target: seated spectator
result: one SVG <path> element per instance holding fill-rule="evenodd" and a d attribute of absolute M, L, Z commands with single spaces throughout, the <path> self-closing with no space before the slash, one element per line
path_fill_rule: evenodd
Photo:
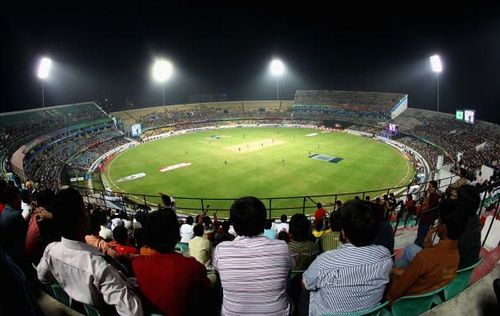
<path fill-rule="evenodd" d="M 458 189 L 457 194 L 459 203 L 459 207 L 462 211 L 464 216 L 465 228 L 458 241 L 458 246 L 460 257 L 458 269 L 462 269 L 472 265 L 478 261 L 481 248 L 481 226 L 477 211 L 481 201 L 479 191 L 474 187 L 470 185 L 463 185 Z"/>
<path fill-rule="evenodd" d="M 124 256 L 129 255 L 138 254 L 138 250 L 134 247 L 130 245 L 129 234 L 127 229 L 122 225 L 115 227 L 113 231 L 113 235 L 114 241 L 110 242 L 109 246 L 114 249 L 118 256 Z"/>
<path fill-rule="evenodd" d="M 98 208 L 90 210 L 90 225 L 91 229 L 89 234 L 85 236 L 85 242 L 89 245 L 97 248 L 100 252 L 113 258 L 117 257 L 116 251 L 111 247 L 110 243 L 104 240 L 99 234 L 100 230 L 105 225 L 107 217 L 103 210 Z"/>
<path fill-rule="evenodd" d="M 290 240 L 289 235 L 285 230 L 283 230 L 278 233 L 277 238 L 279 240 L 285 241 L 287 244 Z"/>
<path fill-rule="evenodd" d="M 341 212 L 341 230 L 345 243 L 336 250 L 326 252 L 317 257 L 303 275 L 303 281 L 305 288 L 311 291 L 310 296 L 309 315 L 319 315 L 333 313 L 347 313 L 372 308 L 378 304 L 382 299 L 392 266 L 392 261 L 390 253 L 385 247 L 373 245 L 377 230 L 378 223 L 373 213 L 371 203 L 364 201 L 351 201 L 346 203 Z"/>
<path fill-rule="evenodd" d="M 28 225 L 27 223 L 21 214 L 21 201 L 19 189 L 12 185 L 6 185 L 2 193 L 5 207 L 0 217 L 0 243 L 4 249 L 11 257 L 14 262 L 22 269 L 26 271 L 27 264 L 25 256 L 25 242 Z"/>
<path fill-rule="evenodd" d="M 286 214 L 282 214 L 280 218 L 280 223 L 275 224 L 277 233 L 281 232 L 282 231 L 286 231 L 288 234 L 289 230 L 289 225 L 287 221 L 287 216 Z"/>
<path fill-rule="evenodd" d="M 35 308 L 36 304 L 30 294 L 28 285 L 26 281 L 25 275 L 4 250 L 0 244 L 0 278 L 2 285 L 0 288 L 0 315 L 40 315 Z"/>
<path fill-rule="evenodd" d="M 88 211 L 84 208 L 83 199 L 79 192 L 72 188 L 68 188 L 57 193 L 54 200 L 54 219 L 62 236 L 61 242 L 53 242 L 46 247 L 44 254 L 37 268 L 38 278 L 41 282 L 46 284 L 57 282 L 70 297 L 79 302 L 95 306 L 99 306 L 104 303 L 113 306 L 119 315 L 143 315 L 141 302 L 138 296 L 131 290 L 130 285 L 123 278 L 116 269 L 107 263 L 98 250 L 84 243 L 85 237 L 90 231 L 90 219 Z"/>
<path fill-rule="evenodd" d="M 326 211 L 322 206 L 322 204 L 318 202 L 317 204 L 317 208 L 314 214 L 315 221 L 319 221 L 323 220 L 326 216 L 327 212 Z"/>
<path fill-rule="evenodd" d="M 266 219 L 266 223 L 264 229 L 264 236 L 270 239 L 275 239 L 277 238 L 277 234 L 276 230 L 272 229 L 272 224 L 273 224 L 271 220 L 270 219 Z"/>
<path fill-rule="evenodd" d="M 189 255 L 195 258 L 195 259 L 206 267 L 209 268 L 211 264 L 211 256 L 212 250 L 210 242 L 208 239 L 204 238 L 204 227 L 202 224 L 198 224 L 193 227 L 194 236 L 189 242 Z"/>
<path fill-rule="evenodd" d="M 153 254 L 135 257 L 132 261 L 133 270 L 136 276 L 140 291 L 148 302 L 163 315 L 193 315 L 202 314 L 205 307 L 200 303 L 209 284 L 205 267 L 193 258 L 184 256 L 174 251 L 176 244 L 180 239 L 177 215 L 170 209 L 161 209 L 148 215 L 145 224 L 147 243 L 150 248 L 155 250 Z"/>
<path fill-rule="evenodd" d="M 315 242 L 311 241 L 310 230 L 311 224 L 304 214 L 296 214 L 292 216 L 289 224 L 290 234 L 290 242 L 287 244 L 291 255 L 295 263 L 294 270 L 306 270 L 319 253 L 319 247 Z"/>
<path fill-rule="evenodd" d="M 378 224 L 378 230 L 373 244 L 383 246 L 387 248 L 390 251 L 391 255 L 394 254 L 394 242 L 395 244 L 394 236 L 394 232 L 392 227 L 389 223 L 383 216 L 384 212 L 383 207 L 379 205 L 373 204 L 372 207 L 373 207 Z"/>
<path fill-rule="evenodd" d="M 438 186 L 437 181 L 430 181 L 428 185 L 427 194 L 420 208 L 418 225 L 417 232 L 417 237 L 414 243 L 418 246 L 422 248 L 424 239 L 429 229 L 435 221 L 437 208 L 439 204 L 439 197 L 437 191 Z"/>
<path fill-rule="evenodd" d="M 340 246 L 341 242 L 340 216 L 340 212 L 336 212 L 331 214 L 330 219 L 330 229 L 324 231 L 320 238 L 320 243 L 321 251 L 323 252 L 336 249 Z"/>
<path fill-rule="evenodd" d="M 191 238 L 193 238 L 193 226 L 194 220 L 192 216 L 188 216 L 185 223 L 181 225 L 180 230 L 181 239 L 180 242 L 183 243 L 188 243 Z"/>
<path fill-rule="evenodd" d="M 411 262 L 407 269 L 393 269 L 393 279 L 389 287 L 387 298 L 391 303 L 403 296 L 423 294 L 439 288 L 449 283 L 456 275 L 459 263 L 458 240 L 465 227 L 463 220 L 455 202 L 451 200 L 446 200 L 441 204 L 441 209 L 447 211 L 441 211 L 441 223 L 437 227 L 437 232 L 440 239 L 439 243 L 433 247 L 425 248 L 418 252 L 415 257 Z"/>
<path fill-rule="evenodd" d="M 35 202 L 35 206 L 32 217 L 30 217 L 28 227 L 25 244 L 25 251 L 28 261 L 38 264 L 46 246 L 50 243 L 56 241 L 60 241 L 60 234 L 53 220 L 52 206 L 54 195 L 53 191 L 49 190 L 37 192 L 34 197 Z"/>
<path fill-rule="evenodd" d="M 262 235 L 266 220 L 266 209 L 262 202 L 254 197 L 244 197 L 235 201 L 230 210 L 230 219 L 238 235 L 234 241 L 220 243 L 214 251 L 212 262 L 213 266 L 219 273 L 223 291 L 222 315 L 240 315 L 250 313 L 258 315 L 290 315 L 291 310 L 290 301 L 286 293 L 288 274 L 294 264 L 287 246 L 283 241 L 268 239 Z"/>
<path fill-rule="evenodd" d="M 325 232 L 324 227 L 324 220 L 326 219 L 321 219 L 323 220 L 318 220 L 314 222 L 314 227 L 312 231 L 312 235 L 316 238 L 320 238 L 323 234 Z"/>
<path fill-rule="evenodd" d="M 236 237 L 229 233 L 230 225 L 229 221 L 224 221 L 222 223 L 219 231 L 215 233 L 214 238 L 214 242 L 215 246 L 224 241 L 232 241 Z"/>

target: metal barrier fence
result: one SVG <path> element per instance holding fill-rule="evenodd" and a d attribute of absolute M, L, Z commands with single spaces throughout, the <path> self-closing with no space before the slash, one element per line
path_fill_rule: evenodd
<path fill-rule="evenodd" d="M 286 197 L 259 197 L 266 206 L 269 218 L 278 218 L 283 214 L 292 214 L 296 213 L 309 214 L 315 211 L 318 202 L 327 208 L 333 206 L 339 200 L 343 202 L 353 199 L 357 196 L 361 199 L 368 197 L 373 200 L 377 197 L 381 197 L 386 194 L 394 193 L 396 199 L 401 199 L 406 197 L 410 193 L 418 199 L 423 195 L 430 181 L 412 186 L 411 185 L 372 190 L 346 193 L 340 193 L 317 195 L 310 195 Z M 75 186 L 83 195 L 87 203 L 96 204 L 109 209 L 121 210 L 131 213 L 144 208 L 155 209 L 162 204 L 160 195 L 152 195 L 135 193 L 115 192 L 99 189 L 92 189 Z M 219 198 L 179 197 L 175 196 L 176 206 L 179 213 L 190 214 L 198 214 L 203 211 L 216 212 L 220 218 L 228 217 L 230 207 L 236 198 Z M 439 190 L 445 188 L 451 184 L 454 177 L 448 177 L 437 181 Z"/>

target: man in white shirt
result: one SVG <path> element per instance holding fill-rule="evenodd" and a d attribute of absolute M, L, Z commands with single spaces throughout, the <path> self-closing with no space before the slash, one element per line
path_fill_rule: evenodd
<path fill-rule="evenodd" d="M 192 216 L 188 216 L 186 219 L 186 223 L 181 225 L 180 230 L 181 239 L 180 242 L 183 243 L 188 243 L 193 237 L 193 226 L 194 220 Z"/>
<path fill-rule="evenodd" d="M 83 200 L 79 192 L 72 188 L 60 191 L 56 196 L 54 202 L 54 219 L 62 235 L 62 242 L 53 242 L 46 247 L 44 254 L 37 268 L 38 279 L 43 283 L 50 283 L 57 282 L 71 298 L 82 303 L 99 307 L 106 304 L 114 307 L 119 315 L 144 315 L 140 299 L 131 288 L 130 284 L 119 273 L 116 269 L 107 263 L 98 249 L 84 243 L 85 236 L 90 230 L 90 219 L 88 211 L 84 207 Z"/>

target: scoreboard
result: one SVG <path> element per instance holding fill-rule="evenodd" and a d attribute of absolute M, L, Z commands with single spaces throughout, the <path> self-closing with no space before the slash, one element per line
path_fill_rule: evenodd
<path fill-rule="evenodd" d="M 463 109 L 457 109 L 455 115 L 456 120 L 462 121 L 470 124 L 474 124 L 475 122 L 475 110 L 467 109 L 461 110 Z"/>

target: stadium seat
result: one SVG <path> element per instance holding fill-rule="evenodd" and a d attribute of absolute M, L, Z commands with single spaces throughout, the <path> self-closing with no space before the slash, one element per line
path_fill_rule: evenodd
<path fill-rule="evenodd" d="M 182 243 L 180 242 L 176 244 L 175 250 L 179 251 L 183 253 L 189 253 L 189 247 L 187 243 Z"/>
<path fill-rule="evenodd" d="M 439 298 L 439 294 L 443 291 L 446 286 L 435 290 L 421 295 L 406 296 L 401 298 L 394 302 L 390 311 L 393 316 L 408 316 L 419 315 L 431 309 L 431 307 L 434 301 L 435 297 Z"/>
<path fill-rule="evenodd" d="M 100 316 L 101 314 L 97 308 L 93 307 L 93 306 L 88 304 L 84 304 L 84 306 L 85 312 L 87 316 Z"/>
<path fill-rule="evenodd" d="M 474 264 L 470 266 L 463 269 L 457 271 L 456 277 L 444 288 L 443 293 L 445 301 L 450 299 L 457 295 L 468 287 L 470 277 L 473 271 L 482 261 L 484 257 L 480 257 L 480 259 Z"/>
<path fill-rule="evenodd" d="M 387 313 L 387 310 L 383 309 L 388 305 L 388 301 L 386 301 L 374 307 L 373 308 L 360 311 L 347 313 L 333 314 L 328 313 L 326 314 L 322 314 L 322 316 L 381 316 L 385 314 L 383 313 Z"/>
<path fill-rule="evenodd" d="M 71 306 L 71 299 L 60 285 L 56 283 L 49 285 L 50 294 L 57 300 L 65 305 L 69 307 Z"/>

